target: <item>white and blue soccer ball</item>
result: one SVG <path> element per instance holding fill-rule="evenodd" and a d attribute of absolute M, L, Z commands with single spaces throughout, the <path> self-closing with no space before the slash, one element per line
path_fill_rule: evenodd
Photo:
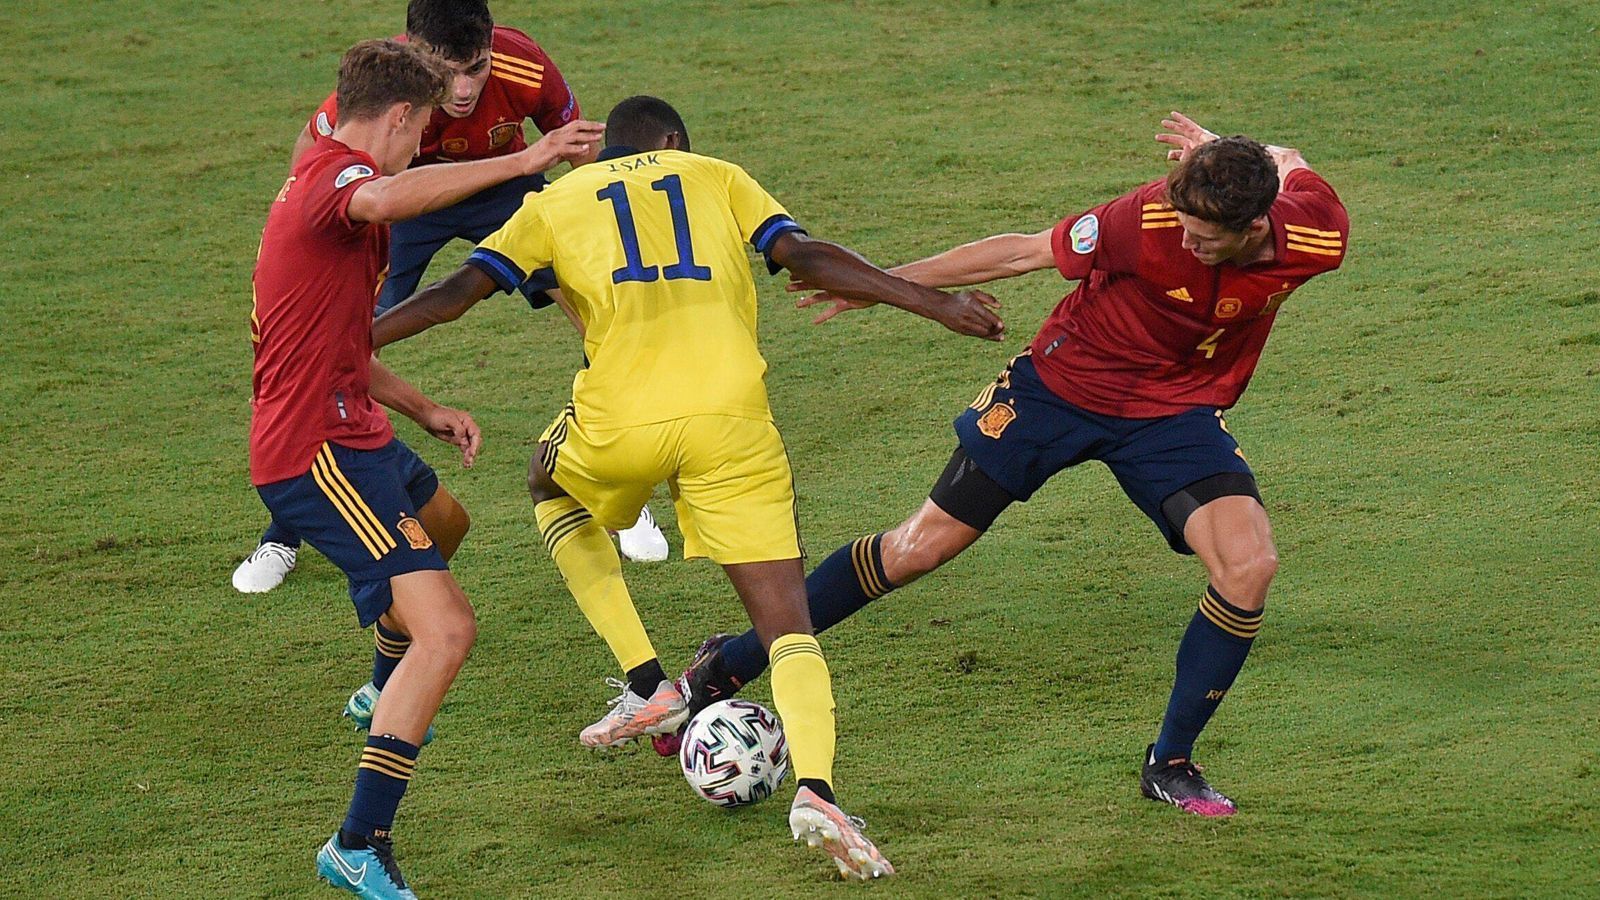
<path fill-rule="evenodd" d="M 774 714 L 762 705 L 748 700 L 732 699 L 712 704 L 695 716 L 685 730 L 679 751 L 680 764 L 686 779 L 698 795 L 716 805 L 731 808 L 756 803 L 772 795 L 788 774 L 790 766 L 782 725 Z"/>

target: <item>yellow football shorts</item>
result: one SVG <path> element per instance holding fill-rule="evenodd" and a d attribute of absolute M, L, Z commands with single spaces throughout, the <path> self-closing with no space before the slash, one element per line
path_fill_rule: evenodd
<path fill-rule="evenodd" d="M 667 481 L 674 500 L 686 558 L 707 557 L 722 565 L 801 558 L 792 474 L 783 442 L 773 422 L 725 415 L 699 415 L 619 429 L 601 430 L 583 428 L 569 405 L 540 439 L 549 445 L 543 464 L 558 485 L 587 509 L 602 526 L 616 531 L 632 526 L 657 484 Z"/>

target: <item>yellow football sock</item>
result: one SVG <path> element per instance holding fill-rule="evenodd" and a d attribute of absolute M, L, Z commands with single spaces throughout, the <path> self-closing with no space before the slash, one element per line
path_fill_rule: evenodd
<path fill-rule="evenodd" d="M 769 649 L 771 686 L 773 699 L 782 722 L 796 779 L 820 779 L 831 785 L 836 736 L 833 699 L 828 667 L 814 636 L 790 632 L 773 641 Z"/>
<path fill-rule="evenodd" d="M 563 576 L 571 593 L 593 628 L 607 643 L 624 672 L 656 658 L 656 653 L 637 613 L 621 574 L 620 558 L 607 533 L 584 507 L 570 496 L 536 503 L 535 514 L 546 548 Z"/>

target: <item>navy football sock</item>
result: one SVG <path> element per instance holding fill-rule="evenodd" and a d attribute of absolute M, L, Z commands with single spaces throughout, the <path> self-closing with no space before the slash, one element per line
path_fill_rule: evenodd
<path fill-rule="evenodd" d="M 389 839 L 396 812 L 412 776 L 419 751 L 418 747 L 388 735 L 368 737 L 358 768 L 354 792 L 342 830 L 366 838 Z"/>
<path fill-rule="evenodd" d="M 1213 587 L 1209 586 L 1180 643 L 1176 660 L 1176 677 L 1160 734 L 1152 751 L 1156 760 L 1165 761 L 1190 758 L 1195 741 L 1233 683 L 1249 652 L 1262 620 L 1262 610 L 1246 611 L 1230 605 Z"/>
<path fill-rule="evenodd" d="M 274 520 L 269 523 L 261 538 L 260 543 L 272 542 L 294 548 L 300 548 L 301 540 L 298 535 L 281 526 Z"/>
<path fill-rule="evenodd" d="M 884 571 L 881 548 L 883 533 L 863 537 L 839 548 L 814 569 L 805 580 L 814 633 L 821 633 L 895 588 L 889 581 Z M 768 666 L 768 658 L 753 628 L 722 645 L 720 652 L 725 672 L 744 684 L 759 676 Z"/>
<path fill-rule="evenodd" d="M 388 629 L 379 622 L 374 625 L 375 646 L 372 680 L 374 686 L 381 691 L 408 649 L 411 642 L 409 636 Z"/>

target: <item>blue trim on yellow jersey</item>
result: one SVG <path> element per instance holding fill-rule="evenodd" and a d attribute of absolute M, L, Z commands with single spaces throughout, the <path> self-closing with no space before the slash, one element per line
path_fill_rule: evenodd
<path fill-rule="evenodd" d="M 784 268 L 774 261 L 770 254 L 771 247 L 780 236 L 786 233 L 796 232 L 803 234 L 808 233 L 790 217 L 779 213 L 769 218 L 756 228 L 750 240 L 753 247 L 763 254 L 770 274 L 776 274 Z"/>
<path fill-rule="evenodd" d="M 526 280 L 527 276 L 518 266 L 507 257 L 495 251 L 479 247 L 470 254 L 464 263 L 478 269 L 493 280 L 502 291 L 510 293 Z"/>
<path fill-rule="evenodd" d="M 553 268 L 548 267 L 531 272 L 519 288 L 528 300 L 530 307 L 536 310 L 546 308 L 554 304 L 554 300 L 545 292 L 558 288 L 558 282 Z"/>

